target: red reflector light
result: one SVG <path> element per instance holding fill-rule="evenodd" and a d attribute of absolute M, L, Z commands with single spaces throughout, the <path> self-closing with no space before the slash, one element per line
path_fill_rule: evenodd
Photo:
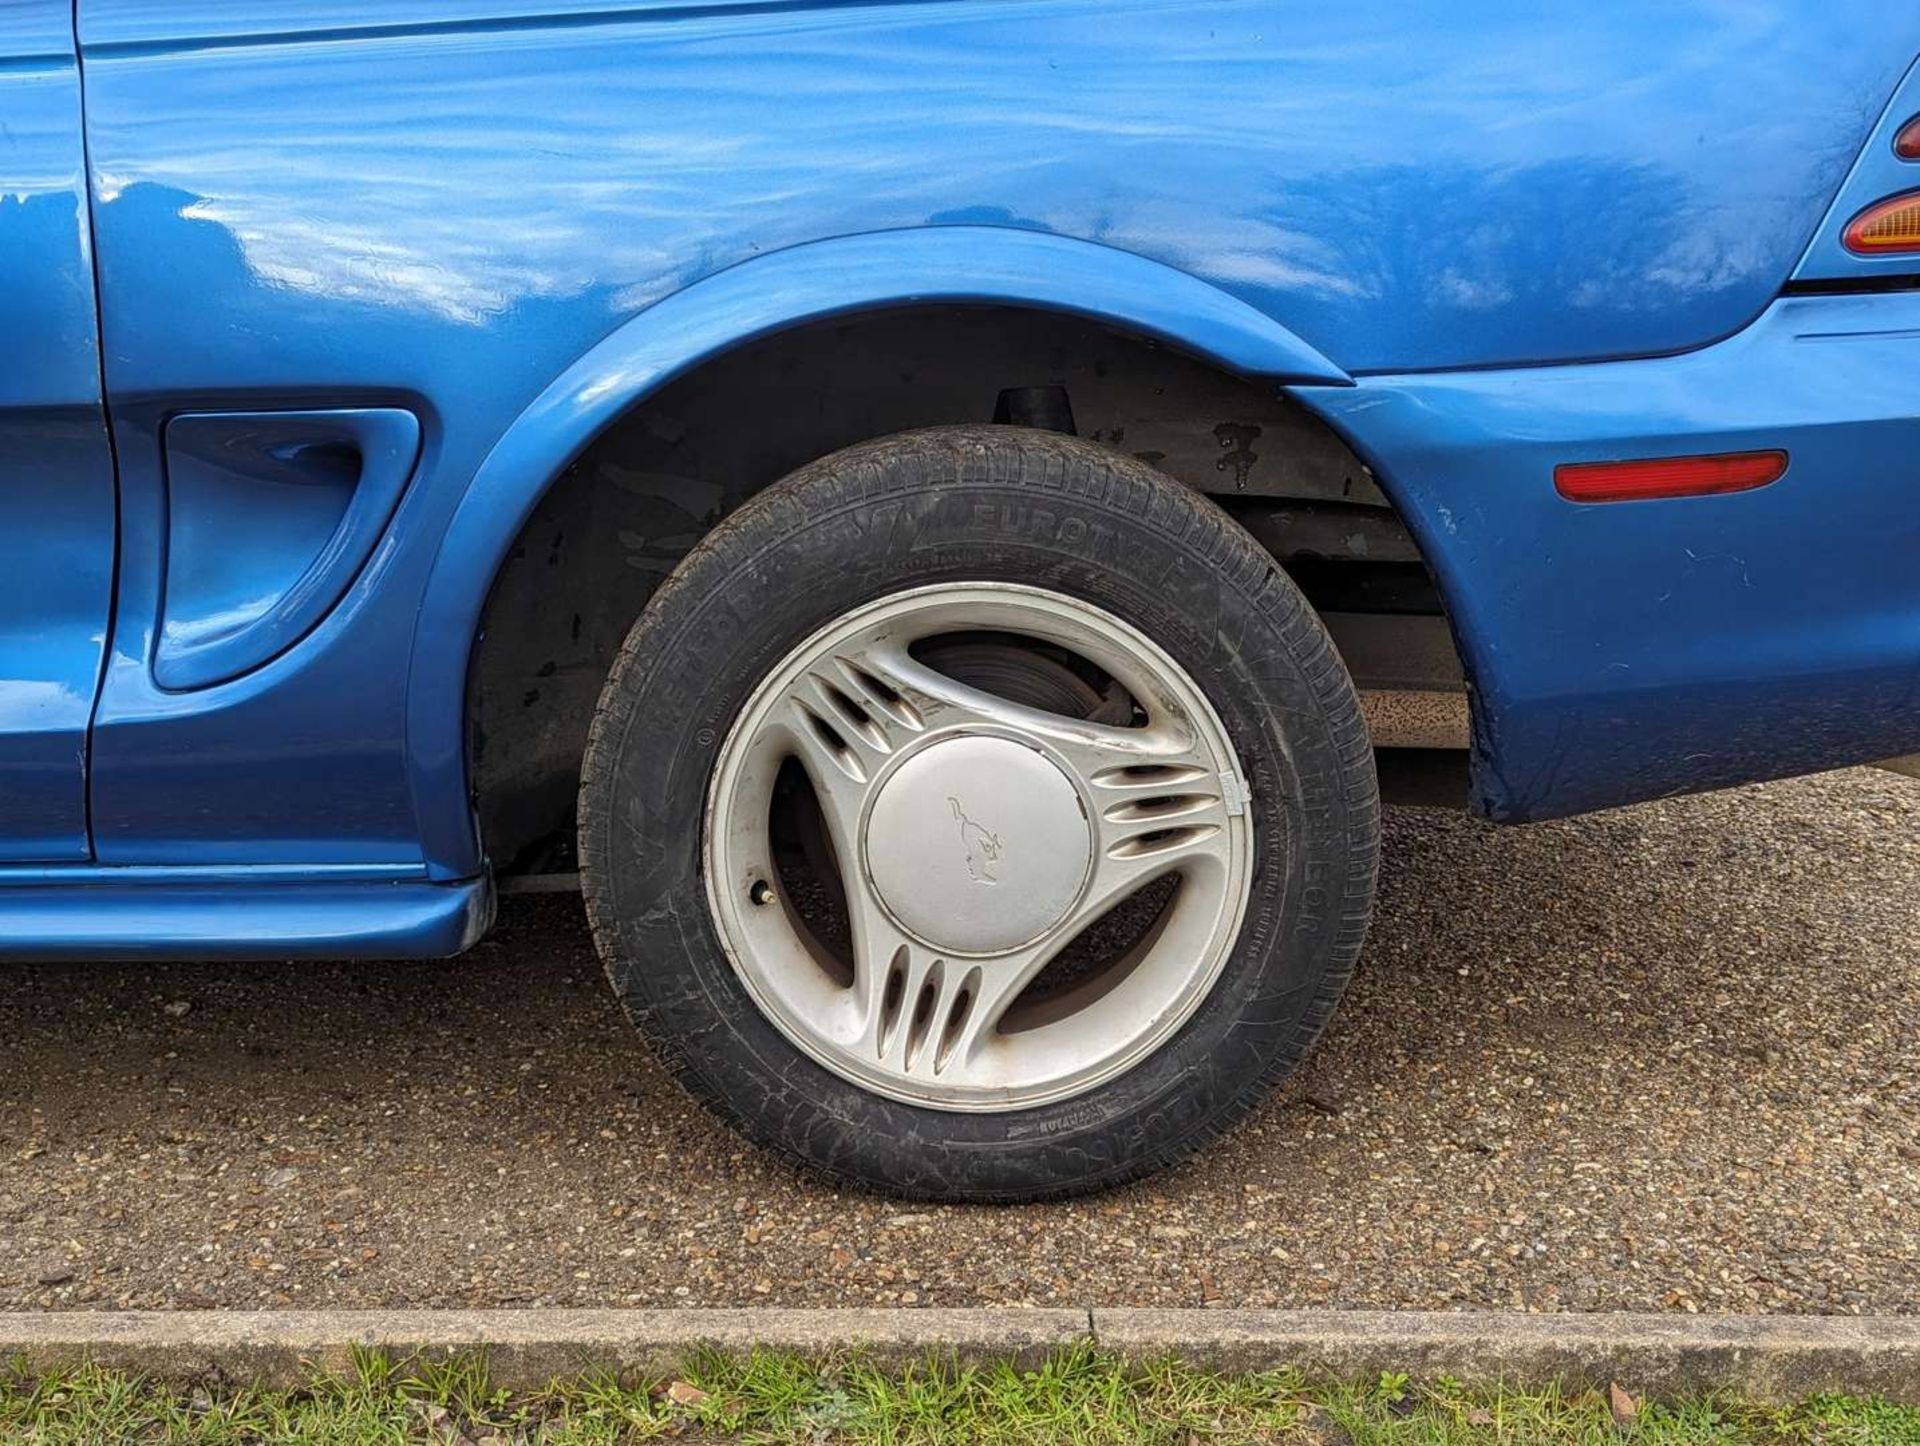
<path fill-rule="evenodd" d="M 1920 115 L 1905 124 L 1896 135 L 1894 142 L 1894 150 L 1897 157 L 1904 160 L 1920 160 Z"/>
<path fill-rule="evenodd" d="M 1783 450 L 1762 451 L 1683 457 L 1562 464 L 1554 469 L 1556 491 L 1570 500 L 1585 503 L 1666 498 L 1735 492 L 1761 487 L 1778 479 L 1786 471 L 1788 456 Z"/>
<path fill-rule="evenodd" d="M 1920 192 L 1913 192 L 1880 201 L 1858 214 L 1845 228 L 1842 241 L 1849 250 L 1862 255 L 1920 254 Z"/>

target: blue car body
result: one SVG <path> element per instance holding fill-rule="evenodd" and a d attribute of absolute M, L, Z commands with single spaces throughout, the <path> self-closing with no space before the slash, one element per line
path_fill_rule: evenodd
<path fill-rule="evenodd" d="M 0 0 L 0 794 L 0 951 L 17 955 L 451 953 L 478 937 L 492 898 L 469 778 L 469 673 L 490 589 L 542 496 L 596 435 L 671 382 L 748 341 L 828 318 L 938 303 L 993 304 L 1089 317 L 1286 391 L 1364 458 L 1438 582 L 1473 692 L 1473 802 L 1495 818 L 1525 820 L 1920 751 L 1920 262 L 1852 254 L 1838 235 L 1864 204 L 1920 184 L 1891 138 L 1920 108 L 1920 9 L 1907 0 L 1578 7 L 1546 17 L 1535 3 L 1286 5 L 1273 0 L 355 0 Z M 1780 448 L 1787 475 L 1754 492 L 1591 506 L 1556 493 L 1553 468 L 1568 462 Z"/>

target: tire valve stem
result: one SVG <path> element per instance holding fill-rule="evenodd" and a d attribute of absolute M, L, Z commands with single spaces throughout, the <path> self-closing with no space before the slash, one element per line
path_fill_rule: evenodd
<path fill-rule="evenodd" d="M 756 881 L 750 886 L 749 896 L 752 903 L 757 906 L 764 906 L 770 904 L 774 898 L 774 888 L 767 880 L 761 879 Z"/>

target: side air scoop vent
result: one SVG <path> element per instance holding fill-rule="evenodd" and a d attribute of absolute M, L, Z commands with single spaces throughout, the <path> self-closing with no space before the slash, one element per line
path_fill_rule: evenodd
<path fill-rule="evenodd" d="M 182 414 L 166 425 L 167 547 L 161 625 L 152 666 L 162 688 L 188 690 L 223 682 L 259 667 L 298 642 L 337 604 L 373 550 L 414 470 L 420 450 L 420 423 L 411 412 L 388 407 L 331 411 Z"/>

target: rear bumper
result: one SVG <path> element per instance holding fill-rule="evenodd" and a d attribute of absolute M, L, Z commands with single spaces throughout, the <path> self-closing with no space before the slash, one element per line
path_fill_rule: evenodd
<path fill-rule="evenodd" d="M 1720 344 L 1680 356 L 1572 366 L 1365 378 L 1355 388 L 1290 388 L 1366 458 L 1414 531 L 1446 599 L 1474 696 L 1474 805 L 1500 820 L 1533 819 L 1920 752 L 1920 293 L 1783 297 L 1749 328 Z M 1791 454 L 1787 475 L 1759 491 L 1713 497 L 1579 506 L 1558 496 L 1551 476 L 1556 462 L 1777 448 Z"/>

